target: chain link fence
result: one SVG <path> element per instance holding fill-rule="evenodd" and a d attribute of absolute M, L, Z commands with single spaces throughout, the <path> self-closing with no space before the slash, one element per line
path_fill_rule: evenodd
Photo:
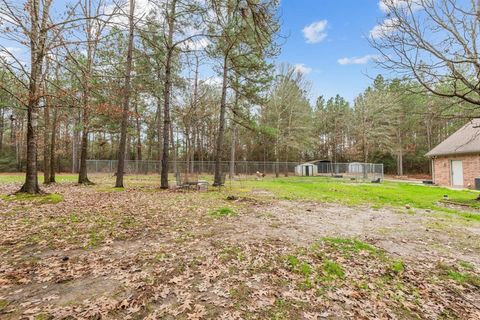
<path fill-rule="evenodd" d="M 349 163 L 331 163 L 325 162 L 317 164 L 318 170 L 318 175 L 331 176 L 341 178 L 348 178 L 362 180 L 383 181 L 384 177 L 384 164 L 362 163 L 355 162 Z"/>
<path fill-rule="evenodd" d="M 277 173 L 293 175 L 295 171 L 295 167 L 300 163 L 296 162 L 271 162 L 249 161 L 236 161 L 234 165 L 235 167 L 234 171 L 235 175 L 254 175 L 258 172 L 270 175 Z M 180 173 L 188 172 L 202 174 L 214 174 L 215 165 L 215 161 L 169 161 L 169 173 L 182 172 Z M 159 174 L 161 170 L 161 161 L 133 160 L 125 160 L 125 174 Z M 87 171 L 93 173 L 115 173 L 117 168 L 118 160 L 87 160 Z M 230 173 L 230 161 L 221 161 L 221 172 Z"/>
<path fill-rule="evenodd" d="M 318 169 L 318 175 L 327 176 L 351 178 L 367 180 L 378 180 L 383 181 L 384 175 L 384 169 L 383 164 L 361 163 L 337 163 L 321 162 L 315 164 Z M 295 167 L 301 163 L 297 162 L 238 161 L 237 161 L 235 161 L 234 175 L 254 175 L 258 172 L 268 175 L 295 175 Z M 215 161 L 169 161 L 169 173 L 179 172 L 184 174 L 185 172 L 214 175 Z M 159 174 L 161 170 L 161 161 L 133 160 L 125 160 L 125 174 Z M 87 160 L 87 170 L 91 173 L 108 173 L 115 174 L 117 167 L 117 160 Z M 221 161 L 221 172 L 229 174 L 230 170 L 230 161 Z"/>

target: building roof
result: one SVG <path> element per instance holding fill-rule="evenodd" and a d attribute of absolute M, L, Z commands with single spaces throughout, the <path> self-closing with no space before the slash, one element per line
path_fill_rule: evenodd
<path fill-rule="evenodd" d="M 331 161 L 332 160 L 324 159 L 320 159 L 316 160 L 312 160 L 305 163 L 310 163 L 314 164 L 318 162 L 325 163 L 330 163 Z"/>
<path fill-rule="evenodd" d="M 480 119 L 473 119 L 430 151 L 425 155 L 431 157 L 435 156 L 450 155 L 459 154 L 480 153 Z"/>
<path fill-rule="evenodd" d="M 311 166 L 315 165 L 309 162 L 305 162 L 307 163 L 303 163 L 296 165 L 299 166 Z"/>

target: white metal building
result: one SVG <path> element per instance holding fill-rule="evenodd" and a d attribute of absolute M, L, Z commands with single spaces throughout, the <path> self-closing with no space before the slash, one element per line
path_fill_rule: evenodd
<path fill-rule="evenodd" d="M 295 174 L 298 176 L 316 176 L 318 173 L 318 166 L 311 163 L 305 163 L 303 164 L 297 165 L 295 168 Z"/>

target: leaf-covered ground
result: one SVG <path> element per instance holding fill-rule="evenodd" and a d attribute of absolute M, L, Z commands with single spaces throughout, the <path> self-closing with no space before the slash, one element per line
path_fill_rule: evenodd
<path fill-rule="evenodd" d="M 15 180 L 0 184 L 0 319 L 69 319 L 331 319 L 345 318 L 358 319 L 480 319 L 480 223 L 465 216 L 425 209 L 360 205 L 352 206 L 297 198 L 286 200 L 274 189 L 255 181 L 237 182 L 221 190 L 211 188 L 208 192 L 159 191 L 153 177 L 128 177 L 126 190 L 112 188 L 112 177 L 96 177 L 97 185 L 85 187 L 66 182 L 44 188 L 51 195 L 36 199 L 6 196 L 20 186 Z M 226 200 L 230 194 L 239 196 L 234 201 Z"/>

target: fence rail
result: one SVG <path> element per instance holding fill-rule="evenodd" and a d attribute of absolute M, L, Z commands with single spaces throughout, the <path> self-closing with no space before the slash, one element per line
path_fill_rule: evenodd
<path fill-rule="evenodd" d="M 317 163 L 318 175 L 343 176 L 358 179 L 368 179 L 372 180 L 379 179 L 383 180 L 384 176 L 384 169 L 383 164 L 361 163 Z M 246 161 L 236 161 L 234 171 L 235 175 L 254 175 L 257 171 L 269 175 L 273 175 L 278 172 L 281 175 L 287 174 L 290 175 L 295 175 L 295 167 L 301 163 L 297 162 Z M 182 172 L 192 172 L 204 174 L 213 174 L 215 167 L 215 161 L 169 161 L 169 173 Z M 125 160 L 125 173 L 130 174 L 158 174 L 161 170 L 161 161 L 135 160 Z M 116 172 L 117 166 L 117 160 L 87 160 L 87 171 L 93 173 L 112 173 Z M 230 161 L 221 161 L 221 171 L 226 173 L 230 172 Z"/>
<path fill-rule="evenodd" d="M 235 174 L 252 175 L 258 172 L 269 174 L 275 174 L 275 172 L 293 174 L 295 167 L 300 163 L 296 162 L 279 162 L 235 161 Z M 169 173 L 180 172 L 191 172 L 209 174 L 213 174 L 215 167 L 215 161 L 191 161 L 187 163 L 186 161 L 169 161 Z M 125 172 L 128 174 L 143 174 L 160 173 L 161 169 L 161 161 L 133 160 L 125 160 Z M 97 173 L 112 173 L 116 172 L 118 160 L 87 160 L 87 168 L 88 172 Z M 228 173 L 230 170 L 230 161 L 221 161 L 221 171 Z"/>

